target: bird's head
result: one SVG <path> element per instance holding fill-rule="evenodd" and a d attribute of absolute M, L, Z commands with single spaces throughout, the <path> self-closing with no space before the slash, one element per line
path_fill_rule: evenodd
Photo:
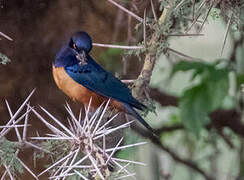
<path fill-rule="evenodd" d="M 86 63 L 88 55 L 92 48 L 92 41 L 90 36 L 85 32 L 84 32 L 80 31 L 82 32 L 77 32 L 72 35 L 67 45 L 68 45 L 69 48 L 66 47 L 68 46 L 65 46 L 56 54 L 54 62 L 55 67 L 64 67 L 79 63 L 84 65 Z M 76 58 L 73 58 L 74 54 Z M 72 51 L 69 50 L 72 49 Z"/>
<path fill-rule="evenodd" d="M 73 49 L 78 53 L 80 54 L 81 53 L 86 52 L 84 53 L 89 53 L 91 51 L 92 47 L 92 41 L 90 36 L 85 32 L 81 31 L 82 32 L 77 32 L 73 34 L 71 38 L 70 37 L 69 47 Z"/>

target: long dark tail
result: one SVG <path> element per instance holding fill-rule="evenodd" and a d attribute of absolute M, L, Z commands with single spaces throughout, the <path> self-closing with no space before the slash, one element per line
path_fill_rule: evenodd
<path fill-rule="evenodd" d="M 123 103 L 124 108 L 126 109 L 127 113 L 133 116 L 138 120 L 139 120 L 141 124 L 145 127 L 155 136 L 157 136 L 155 133 L 153 128 L 151 127 L 150 126 L 137 112 L 133 109 L 130 105 Z"/>

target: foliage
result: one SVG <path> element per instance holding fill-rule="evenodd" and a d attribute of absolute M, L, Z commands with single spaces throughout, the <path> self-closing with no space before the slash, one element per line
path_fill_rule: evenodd
<path fill-rule="evenodd" d="M 23 173 L 23 168 L 16 155 L 17 149 L 15 145 L 16 144 L 12 142 L 7 140 L 7 139 L 3 137 L 0 142 L 0 165 L 5 165 L 3 166 L 9 167 L 9 168 L 14 175 L 16 172 Z"/>
<path fill-rule="evenodd" d="M 142 48 L 138 49 L 133 49 L 125 51 L 124 55 L 126 56 L 124 57 L 132 56 L 132 55 L 136 56 L 139 60 L 140 61 L 142 61 L 142 59 L 141 55 L 146 52 L 146 48 Z M 136 45 L 141 46 L 145 45 L 141 42 L 140 42 Z"/>
<path fill-rule="evenodd" d="M 146 117 L 150 112 L 155 114 L 156 115 L 157 115 L 156 110 L 156 103 L 152 100 L 147 100 L 146 102 L 145 100 L 144 106 L 145 104 L 147 108 L 143 111 L 140 113 L 142 117 Z"/>
<path fill-rule="evenodd" d="M 10 59 L 5 55 L 1 53 L 0 54 L 0 64 L 6 65 L 9 61 L 10 63 Z"/>
<path fill-rule="evenodd" d="M 213 8 L 213 10 L 210 15 L 211 15 L 214 20 L 220 19 L 221 14 L 219 13 L 221 13 L 220 9 L 216 8 Z"/>
<path fill-rule="evenodd" d="M 191 131 L 197 134 L 199 133 L 200 129 L 204 127 L 205 125 L 209 123 L 210 119 L 208 118 L 208 114 L 217 109 L 220 108 L 225 97 L 227 96 L 229 88 L 229 81 L 228 74 L 229 72 L 226 66 L 222 67 L 218 67 L 218 63 L 213 63 L 211 64 L 203 62 L 198 62 L 180 61 L 174 65 L 171 75 L 172 76 L 179 71 L 187 71 L 192 70 L 193 72 L 192 79 L 197 78 L 201 79 L 199 83 L 185 90 L 182 97 L 180 99 L 179 106 L 181 110 L 181 118 L 185 126 Z"/>
<path fill-rule="evenodd" d="M 55 140 L 46 140 L 48 141 L 43 141 L 41 144 L 41 148 L 53 153 L 46 153 L 42 151 L 42 152 L 38 154 L 39 159 L 40 158 L 42 158 L 47 157 L 44 155 L 50 156 L 50 158 L 56 161 L 60 159 L 66 155 L 71 149 L 70 144 L 66 141 L 65 140 L 60 142 L 61 141 Z"/>
<path fill-rule="evenodd" d="M 131 148 L 125 149 L 123 150 L 118 152 L 116 155 L 116 157 L 123 158 L 128 158 L 135 157 L 136 153 L 138 149 L 138 147 L 133 147 L 135 148 Z M 126 130 L 124 134 L 126 144 L 124 145 L 129 144 L 134 144 L 138 142 L 138 138 L 139 138 L 136 134 L 130 131 Z"/>

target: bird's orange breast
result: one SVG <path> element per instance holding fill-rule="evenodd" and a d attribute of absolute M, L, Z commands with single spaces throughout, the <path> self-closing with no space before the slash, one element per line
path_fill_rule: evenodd
<path fill-rule="evenodd" d="M 65 94 L 69 96 L 72 100 L 77 101 L 82 103 L 87 107 L 89 103 L 91 96 L 92 98 L 92 102 L 91 104 L 92 108 L 96 108 L 100 106 L 103 102 L 108 100 L 107 98 L 100 95 L 88 89 L 75 81 L 66 73 L 64 68 L 62 67 L 55 67 L 53 64 L 53 76 L 55 81 L 57 85 Z M 120 111 L 124 111 L 124 107 L 122 106 L 120 102 L 113 99 L 111 99 L 110 106 L 111 106 L 120 110 Z"/>

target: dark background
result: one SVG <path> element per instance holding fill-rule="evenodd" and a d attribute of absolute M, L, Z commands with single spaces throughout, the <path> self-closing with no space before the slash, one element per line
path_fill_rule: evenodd
<path fill-rule="evenodd" d="M 107 1 L 95 0 L 25 0 L 21 1 L 17 0 L 0 0 L 0 31 L 11 37 L 14 41 L 9 41 L 2 37 L 0 43 L 0 52 L 11 58 L 11 62 L 6 65 L 0 65 L 0 125 L 6 124 L 9 119 L 9 115 L 4 100 L 7 99 L 14 113 L 32 90 L 36 88 L 35 92 L 31 99 L 31 104 L 39 111 L 38 104 L 44 107 L 50 112 L 61 120 L 65 122 L 66 118 L 66 114 L 63 106 L 66 100 L 72 106 L 74 111 L 81 109 L 81 104 L 71 102 L 56 86 L 52 76 L 51 66 L 56 52 L 65 43 L 72 33 L 82 30 L 87 32 L 91 35 L 93 42 L 102 43 L 111 43 L 122 42 L 125 44 L 134 42 L 127 39 L 127 18 L 129 17 Z M 35 135 L 36 129 L 40 133 L 44 133 L 46 129 L 33 115 L 29 123 L 33 126 L 28 129 L 28 136 Z M 102 48 L 94 47 L 91 54 L 98 62 L 106 68 L 106 64 L 111 63 L 99 57 L 108 49 Z M 31 155 L 30 157 L 31 149 L 20 154 L 21 159 L 31 167 L 33 162 Z M 122 68 L 118 63 L 121 64 L 121 57 L 120 55 L 113 59 L 113 65 L 109 64 L 110 70 L 114 72 L 117 71 L 112 67 L 117 65 L 117 69 L 120 73 Z M 134 69 L 128 72 L 125 77 L 137 78 L 136 77 L 140 69 Z M 14 131 L 6 137 L 11 140 L 17 140 Z M 138 67 L 138 61 L 133 58 L 133 66 L 127 65 L 128 69 L 131 67 Z M 39 172 L 43 168 L 40 162 L 36 171 Z M 140 3 L 140 8 L 149 4 L 147 3 Z"/>

